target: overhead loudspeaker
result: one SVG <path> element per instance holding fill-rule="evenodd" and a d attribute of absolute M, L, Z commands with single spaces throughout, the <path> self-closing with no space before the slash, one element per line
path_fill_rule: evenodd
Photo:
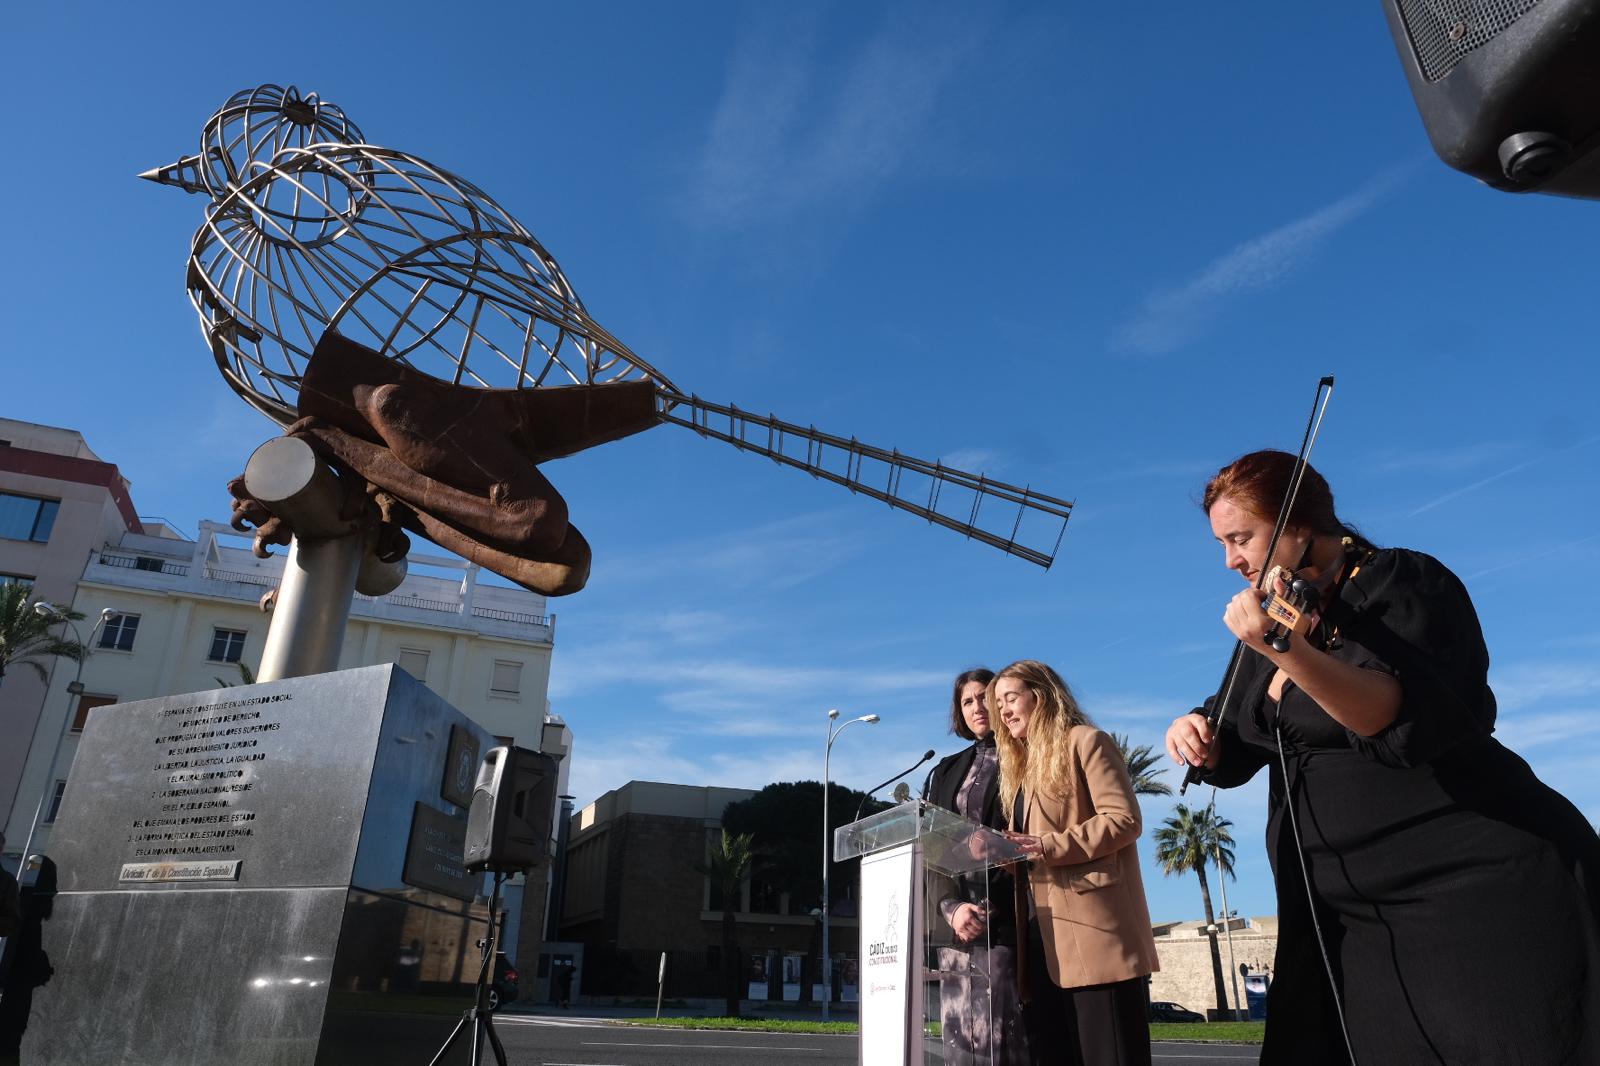
<path fill-rule="evenodd" d="M 1600 56 L 1600 0 L 1382 0 L 1387 19 L 1432 146 L 1445 163 L 1502 190 L 1600 199 Z"/>
<path fill-rule="evenodd" d="M 468 814 L 463 863 L 469 871 L 515 872 L 528 869 L 544 860 L 549 853 L 552 820 L 556 803 L 558 763 L 552 756 L 518 747 L 502 746 L 489 750 L 479 768 Z"/>

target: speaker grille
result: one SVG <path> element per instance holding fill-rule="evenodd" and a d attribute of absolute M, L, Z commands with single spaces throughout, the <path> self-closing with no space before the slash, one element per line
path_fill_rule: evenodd
<path fill-rule="evenodd" d="M 1397 0 L 1397 5 L 1424 77 L 1430 82 L 1440 80 L 1470 53 L 1488 42 L 1537 5 L 1541 0 Z"/>

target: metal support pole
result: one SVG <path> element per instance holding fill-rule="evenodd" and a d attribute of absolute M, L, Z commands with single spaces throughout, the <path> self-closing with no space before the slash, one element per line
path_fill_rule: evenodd
<path fill-rule="evenodd" d="M 1226 893 L 1226 873 L 1222 865 L 1219 842 L 1216 857 L 1218 869 L 1218 876 L 1224 915 L 1224 930 L 1228 945 L 1230 974 L 1234 1001 L 1234 1020 L 1240 1020 L 1241 1006 L 1238 980 L 1239 974 L 1235 960 L 1231 932 L 1231 918 Z"/>
<path fill-rule="evenodd" d="M 383 565 L 367 558 L 376 531 L 369 522 L 343 517 L 344 489 L 307 443 L 292 437 L 278 437 L 257 448 L 246 465 L 246 490 L 294 530 L 257 678 L 263 682 L 336 670 L 353 597 L 361 576 L 362 591 L 378 596 L 397 587 L 406 572 L 404 562 Z"/>
<path fill-rule="evenodd" d="M 832 726 L 839 714 L 838 709 L 829 709 L 828 714 L 828 734 L 825 752 L 823 787 L 823 852 L 821 918 L 822 924 L 822 984 L 823 988 L 822 1021 L 830 1020 L 832 981 L 830 947 L 830 872 L 832 857 L 832 844 L 829 817 L 830 766 L 831 746 L 840 733 L 851 725 L 861 722 L 872 724 L 880 720 L 877 714 L 866 715 L 845 722 L 836 729 Z"/>
<path fill-rule="evenodd" d="M 67 616 L 64 610 L 45 604 L 58 621 L 70 627 L 75 639 L 84 650 L 77 663 L 74 680 L 67 685 L 68 705 L 46 771 L 45 782 L 24 845 L 18 871 L 19 886 L 25 876 L 32 845 L 41 822 L 43 811 L 53 792 L 56 767 L 60 752 L 74 716 L 72 697 L 81 695 L 84 690 L 81 678 L 85 659 L 91 653 L 90 648 L 103 624 L 117 612 L 110 608 L 103 609 L 91 630 L 88 644 L 83 643 L 77 626 Z M 35 610 L 41 610 L 36 603 Z"/>
<path fill-rule="evenodd" d="M 829 825 L 829 763 L 832 743 L 836 735 L 832 723 L 839 713 L 836 709 L 828 712 L 828 735 L 825 751 L 823 786 L 823 815 L 822 824 L 823 846 L 821 920 L 821 958 L 823 998 L 821 1013 L 823 1022 L 830 1021 L 831 993 L 830 920 L 830 872 L 832 853 Z"/>
<path fill-rule="evenodd" d="M 263 682 L 332 671 L 337 669 L 365 540 L 358 533 L 335 539 L 305 542 L 296 536 L 291 542 L 257 678 Z"/>

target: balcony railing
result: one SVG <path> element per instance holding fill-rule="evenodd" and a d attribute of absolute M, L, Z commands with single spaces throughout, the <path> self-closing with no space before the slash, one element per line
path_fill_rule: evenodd
<path fill-rule="evenodd" d="M 124 556 L 102 555 L 99 560 L 102 565 L 111 567 L 186 577 L 190 569 L 188 565 L 152 557 L 132 555 Z"/>
<path fill-rule="evenodd" d="M 548 615 L 521 613 L 479 606 L 475 605 L 472 612 L 474 616 L 529 625 L 547 626 L 551 623 Z"/>
<path fill-rule="evenodd" d="M 98 565 L 121 570 L 149 572 L 176 577 L 188 577 L 192 568 L 186 564 L 134 554 L 114 554 L 102 552 L 94 559 Z M 354 599 L 357 604 L 384 605 L 460 617 L 467 614 L 461 601 L 441 600 L 413 595 L 391 595 L 374 597 L 357 594 Z M 276 589 L 281 583 L 281 574 L 263 570 L 233 570 L 204 564 L 201 569 L 202 579 L 263 589 Z M 522 612 L 495 607 L 472 605 L 470 616 L 514 625 L 549 628 L 553 623 L 550 615 Z"/>
<path fill-rule="evenodd" d="M 204 571 L 204 576 L 208 579 L 275 589 L 281 582 L 280 576 L 265 572 L 247 572 L 233 571 L 207 566 Z"/>
<path fill-rule="evenodd" d="M 386 597 L 380 598 L 393 605 L 442 613 L 461 614 L 461 605 L 454 602 L 442 601 L 407 595 L 395 595 L 391 594 Z"/>

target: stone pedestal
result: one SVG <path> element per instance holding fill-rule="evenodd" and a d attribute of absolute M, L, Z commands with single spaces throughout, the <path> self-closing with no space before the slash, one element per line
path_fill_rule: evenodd
<path fill-rule="evenodd" d="M 425 1066 L 470 1003 L 487 917 L 484 879 L 461 868 L 462 841 L 476 766 L 494 739 L 401 670 L 385 665 L 105 707 L 90 713 L 50 843 L 61 886 L 43 936 L 55 977 L 36 992 L 22 1057 L 31 1066 L 320 1066 L 376 1063 Z M 468 1062 L 465 1039 L 449 1061 Z"/>

